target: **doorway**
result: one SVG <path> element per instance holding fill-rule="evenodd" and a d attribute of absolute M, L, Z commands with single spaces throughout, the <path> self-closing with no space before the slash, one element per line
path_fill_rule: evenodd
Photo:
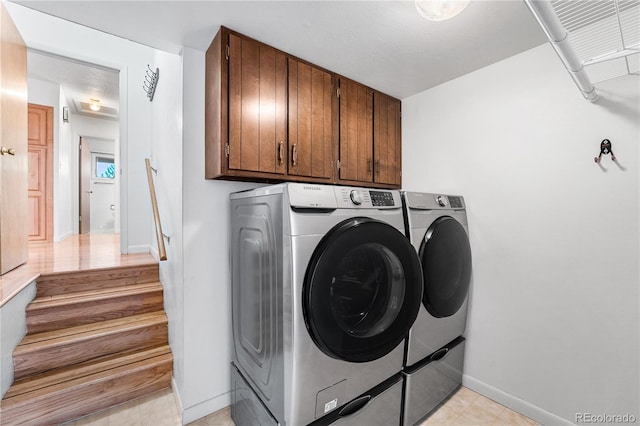
<path fill-rule="evenodd" d="M 29 241 L 40 241 L 51 242 L 53 235 L 53 107 L 28 103 L 28 110 L 28 237 Z"/>
<path fill-rule="evenodd" d="M 120 137 L 119 107 L 120 103 L 120 70 L 33 49 L 28 49 L 29 102 L 48 106 L 53 109 L 53 129 L 52 170 L 53 200 L 45 207 L 54 220 L 49 235 L 53 242 L 59 242 L 73 234 L 88 233 L 119 233 L 120 179 L 119 167 Z M 101 167 L 106 162 L 108 166 L 113 164 L 113 178 L 95 176 L 95 166 Z M 82 168 L 80 154 L 81 137 L 89 145 L 86 167 Z M 82 204 L 89 209 L 84 213 L 80 212 Z M 80 178 L 85 175 L 85 184 Z M 92 202 L 93 198 L 102 202 Z"/>
<path fill-rule="evenodd" d="M 79 202 L 80 210 L 78 230 L 80 234 L 116 233 L 116 178 L 115 153 L 115 141 L 111 140 L 84 137 L 80 137 L 79 150 Z"/>

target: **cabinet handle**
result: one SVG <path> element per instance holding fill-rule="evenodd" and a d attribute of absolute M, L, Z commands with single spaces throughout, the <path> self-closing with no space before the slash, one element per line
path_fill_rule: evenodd
<path fill-rule="evenodd" d="M 292 149 L 292 166 L 294 166 L 295 167 L 297 163 L 297 145 L 295 144 L 293 144 Z"/>
<path fill-rule="evenodd" d="M 284 141 L 280 141 L 278 144 L 278 154 L 279 164 L 283 164 L 284 159 L 283 142 Z"/>
<path fill-rule="evenodd" d="M 380 160 L 376 160 L 374 166 L 375 174 L 379 175 L 380 173 Z"/>
<path fill-rule="evenodd" d="M 372 165 L 373 161 L 372 159 L 368 159 L 367 162 L 367 172 L 369 175 L 372 171 Z"/>
<path fill-rule="evenodd" d="M 13 148 L 9 148 L 1 147 L 0 150 L 0 155 L 6 155 L 6 154 L 14 156 L 15 154 L 15 149 Z"/>

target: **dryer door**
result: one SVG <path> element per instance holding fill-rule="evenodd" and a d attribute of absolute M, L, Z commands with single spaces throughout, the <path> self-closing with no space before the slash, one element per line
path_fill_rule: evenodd
<path fill-rule="evenodd" d="M 405 337 L 417 315 L 422 297 L 422 278 L 419 260 L 412 246 L 403 234 L 389 224 L 368 218 L 353 218 L 340 223 L 328 232 L 316 248 L 306 271 L 303 292 L 303 312 L 307 328 L 316 345 L 326 354 L 335 358 L 353 362 L 366 362 L 380 358 L 395 348 Z"/>
<path fill-rule="evenodd" d="M 438 318 L 447 317 L 456 313 L 463 304 L 469 290 L 471 275 L 471 251 L 467 234 L 463 226 L 454 218 L 447 216 L 443 216 L 434 221 L 427 231 L 420 249 L 420 258 L 422 262 L 424 285 L 423 302 L 426 308 L 431 315 Z"/>

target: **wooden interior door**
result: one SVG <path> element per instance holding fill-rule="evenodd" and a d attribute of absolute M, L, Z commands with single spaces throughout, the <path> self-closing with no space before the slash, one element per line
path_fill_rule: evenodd
<path fill-rule="evenodd" d="M 289 147 L 289 175 L 332 179 L 332 78 L 331 74 L 302 62 L 290 58 L 288 63 Z"/>
<path fill-rule="evenodd" d="M 28 200 L 29 208 L 28 225 L 30 241 L 52 241 L 53 229 L 53 108 L 40 105 L 28 104 L 28 169 L 29 173 L 28 186 Z"/>
<path fill-rule="evenodd" d="M 401 100 L 376 92 L 374 94 L 374 182 L 386 184 L 401 185 Z"/>
<path fill-rule="evenodd" d="M 26 46 L 16 27 L 6 9 L 4 3 L 0 3 L 0 153 L 0 183 L 3 187 L 0 191 L 0 274 L 7 272 L 26 262 L 28 258 L 27 217 L 27 183 L 28 177 L 27 150 L 27 63 Z"/>
<path fill-rule="evenodd" d="M 80 208 L 79 227 L 79 233 L 82 234 L 90 233 L 90 209 L 91 203 L 90 198 L 92 193 L 91 188 L 91 152 L 89 143 L 86 139 L 80 138 L 79 151 L 79 204 Z"/>
<path fill-rule="evenodd" d="M 373 182 L 373 93 L 371 89 L 359 83 L 340 77 L 340 96 L 339 100 L 340 112 L 340 133 L 339 148 L 340 162 L 339 179 L 344 180 L 367 182 Z"/>
<path fill-rule="evenodd" d="M 287 139 L 286 131 L 287 113 L 286 109 L 287 85 L 287 64 L 285 55 L 275 49 L 255 41 L 229 34 L 229 152 L 228 165 L 229 169 L 281 174 L 286 173 L 286 164 L 281 150 L 286 149 Z"/>

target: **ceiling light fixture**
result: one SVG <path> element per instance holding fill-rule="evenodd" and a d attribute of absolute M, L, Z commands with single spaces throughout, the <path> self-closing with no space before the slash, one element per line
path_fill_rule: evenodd
<path fill-rule="evenodd" d="M 90 100 L 90 109 L 95 112 L 96 112 L 100 111 L 101 107 L 99 103 L 100 103 L 100 100 L 92 98 Z"/>
<path fill-rule="evenodd" d="M 470 2 L 470 0 L 415 0 L 416 9 L 418 10 L 419 14 L 428 20 L 435 21 L 442 21 L 454 17 L 464 10 Z"/>

